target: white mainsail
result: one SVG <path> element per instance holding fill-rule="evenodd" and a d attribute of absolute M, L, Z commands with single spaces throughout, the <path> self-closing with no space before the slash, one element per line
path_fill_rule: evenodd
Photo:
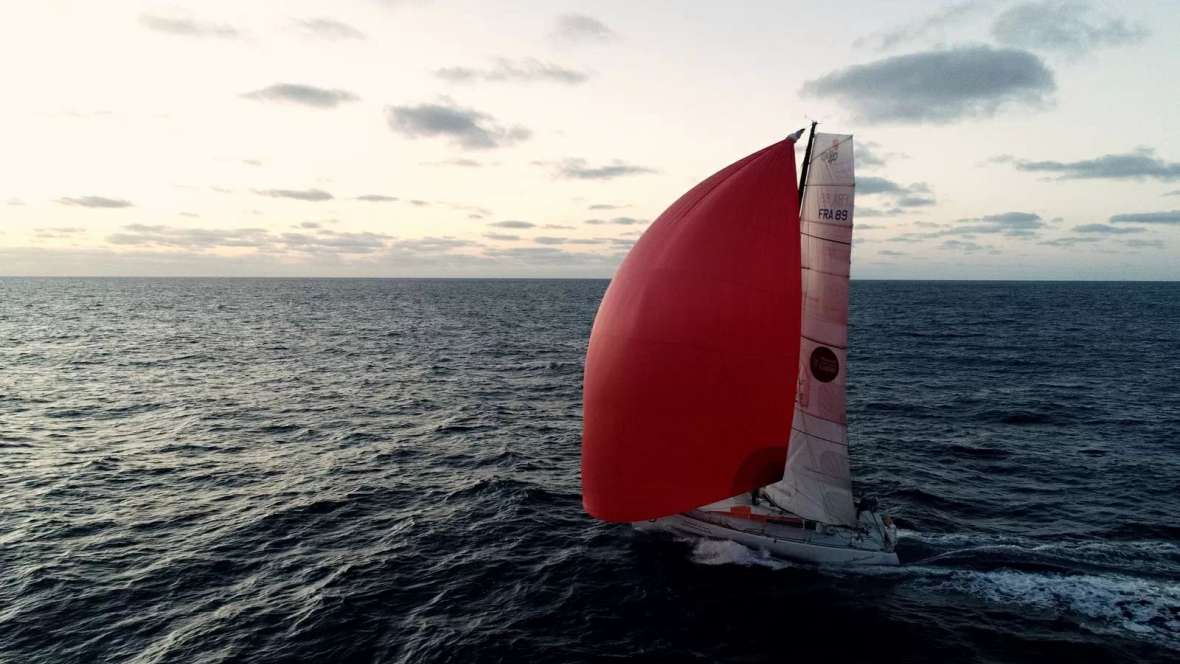
<path fill-rule="evenodd" d="M 799 378 L 797 399 L 783 480 L 765 488 L 770 498 L 778 505 L 806 519 L 854 527 L 857 517 L 851 489 L 846 418 L 846 374 L 849 273 L 850 267 L 854 194 L 853 136 L 818 133 L 814 137 L 811 159 L 804 185 L 800 219 L 803 304 Z"/>

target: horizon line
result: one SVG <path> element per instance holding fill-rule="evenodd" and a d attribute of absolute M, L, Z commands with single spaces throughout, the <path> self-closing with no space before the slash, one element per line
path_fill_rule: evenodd
<path fill-rule="evenodd" d="M 615 277 L 584 276 L 580 277 L 562 276 L 277 276 L 273 275 L 251 276 L 229 275 L 78 275 L 0 275 L 0 280 L 7 279 L 148 279 L 171 280 L 424 280 L 452 280 L 505 281 L 533 280 L 538 281 L 610 281 Z M 991 283 L 1180 283 L 1180 279 L 1157 279 L 1139 278 L 1117 279 L 1091 279 L 1087 278 L 1069 279 L 1041 278 L 1017 279 L 966 278 L 850 278 L 850 282 L 968 282 Z"/>

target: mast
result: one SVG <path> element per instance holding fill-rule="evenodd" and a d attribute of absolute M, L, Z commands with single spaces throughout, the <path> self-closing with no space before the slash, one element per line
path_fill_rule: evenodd
<path fill-rule="evenodd" d="M 810 129 L 808 142 L 805 151 L 798 188 L 800 209 L 802 210 L 804 190 L 807 180 L 807 176 L 811 160 L 812 151 L 815 137 L 815 131 L 818 121 L 812 121 Z"/>

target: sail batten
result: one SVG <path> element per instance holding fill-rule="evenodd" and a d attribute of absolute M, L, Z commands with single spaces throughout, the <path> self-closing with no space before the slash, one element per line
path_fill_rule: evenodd
<path fill-rule="evenodd" d="M 808 165 L 800 216 L 802 312 L 798 380 L 789 449 L 782 480 L 765 489 L 775 503 L 807 519 L 850 526 L 856 523 L 849 465 L 846 414 L 846 386 L 848 297 L 855 184 L 851 135 L 816 134 L 813 140 L 814 149 Z"/>

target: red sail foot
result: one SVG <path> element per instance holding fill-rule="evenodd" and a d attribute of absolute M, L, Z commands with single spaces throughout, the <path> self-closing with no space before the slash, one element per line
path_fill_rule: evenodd
<path fill-rule="evenodd" d="M 770 146 L 727 167 L 691 189 L 657 219 L 625 258 L 603 298 L 593 327 L 585 366 L 582 477 L 584 507 L 591 515 L 608 521 L 633 522 L 679 513 L 777 481 L 782 476 L 790 430 L 797 378 L 801 308 L 799 220 L 793 141 L 788 139 Z"/>

